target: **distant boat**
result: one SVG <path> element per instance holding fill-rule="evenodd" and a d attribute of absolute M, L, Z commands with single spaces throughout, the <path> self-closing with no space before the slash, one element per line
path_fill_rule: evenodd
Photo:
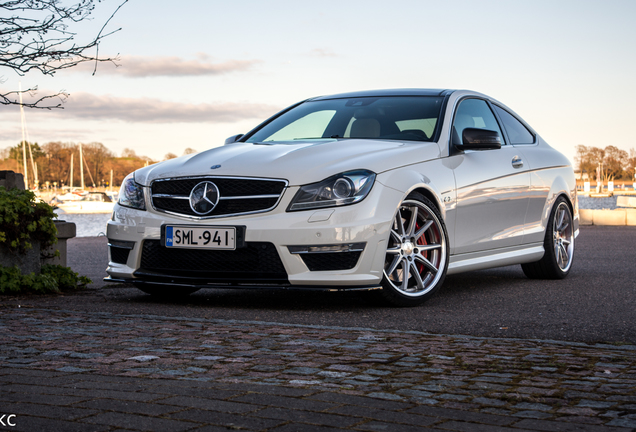
<path fill-rule="evenodd" d="M 101 213 L 111 213 L 113 210 L 115 202 L 105 193 L 101 192 L 90 192 L 83 196 L 78 200 L 74 200 L 66 201 L 56 205 L 58 209 L 68 214 L 78 214 Z"/>
<path fill-rule="evenodd" d="M 77 201 L 82 199 L 85 194 L 86 193 L 81 193 L 78 191 L 74 191 L 76 192 L 68 192 L 64 194 L 59 195 L 55 195 L 50 201 L 49 203 L 54 205 L 58 205 L 58 204 L 70 201 Z"/>
<path fill-rule="evenodd" d="M 105 191 L 106 195 L 108 195 L 111 199 L 112 200 L 116 202 L 118 201 L 118 191 Z"/>
<path fill-rule="evenodd" d="M 117 200 L 118 193 L 113 191 L 99 192 L 89 192 L 85 191 L 84 175 L 83 166 L 89 167 L 83 159 L 82 144 L 79 144 L 80 168 L 80 181 L 81 185 L 79 189 L 73 188 L 73 168 L 74 154 L 71 153 L 69 180 L 69 186 L 61 188 L 68 191 L 66 193 L 54 196 L 50 199 L 49 204 L 53 205 L 67 213 L 108 213 L 112 211 L 114 204 Z M 92 181 L 93 179 L 89 169 L 89 173 Z M 111 186 L 112 184 L 112 169 L 111 171 Z M 95 186 L 93 181 L 93 188 Z"/>

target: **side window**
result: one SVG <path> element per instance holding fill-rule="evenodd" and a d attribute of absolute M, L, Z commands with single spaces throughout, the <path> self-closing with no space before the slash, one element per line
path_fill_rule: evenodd
<path fill-rule="evenodd" d="M 504 141 L 504 137 L 493 113 L 488 105 L 484 100 L 476 99 L 465 99 L 460 104 L 455 115 L 452 131 L 453 135 L 452 140 L 457 143 L 461 142 L 462 133 L 465 128 L 476 128 L 490 130 L 498 132 L 501 138 L 502 144 Z"/>
<path fill-rule="evenodd" d="M 534 135 L 517 119 L 505 110 L 495 105 L 495 109 L 501 120 L 510 140 L 511 144 L 533 144 L 535 140 Z"/>

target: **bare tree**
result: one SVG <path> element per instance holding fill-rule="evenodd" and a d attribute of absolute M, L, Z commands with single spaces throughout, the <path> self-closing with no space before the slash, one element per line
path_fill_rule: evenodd
<path fill-rule="evenodd" d="M 136 152 L 132 149 L 128 148 L 124 148 L 121 155 L 122 158 L 137 158 Z"/>
<path fill-rule="evenodd" d="M 115 14 L 128 0 L 123 1 L 101 27 L 97 34 L 85 42 L 80 42 L 70 26 L 89 18 L 99 0 L 81 0 L 75 5 L 64 5 L 61 0 L 0 0 L 0 68 L 9 69 L 22 76 L 31 71 L 36 71 L 46 75 L 51 75 L 60 70 L 74 67 L 81 63 L 94 61 L 96 70 L 98 62 L 115 62 L 115 58 L 99 56 L 99 44 L 106 37 L 120 30 L 107 31 L 106 27 Z M 37 97 L 23 106 L 35 108 L 58 108 L 68 95 L 62 91 L 56 94 Z M 19 100 L 20 91 L 0 91 L 0 104 L 22 104 Z M 35 97 L 36 86 L 23 91 Z M 56 105 L 47 104 L 50 99 L 57 99 Z"/>
<path fill-rule="evenodd" d="M 633 179 L 635 183 L 636 181 L 636 151 L 632 148 L 631 148 L 629 153 L 629 157 L 627 161 L 627 167 L 626 171 L 629 177 L 629 179 Z"/>
<path fill-rule="evenodd" d="M 625 174 L 625 170 L 628 166 L 629 155 L 627 151 L 618 148 L 610 145 L 605 148 L 604 168 L 608 175 L 614 178 L 624 178 Z"/>
<path fill-rule="evenodd" d="M 107 148 L 102 143 L 95 142 L 83 145 L 84 158 L 90 166 L 91 171 L 93 172 L 95 181 L 97 182 L 101 179 L 106 177 L 107 173 L 105 169 L 105 163 L 114 157 L 114 153 Z"/>
<path fill-rule="evenodd" d="M 581 173 L 587 173 L 591 176 L 595 175 L 596 169 L 599 163 L 603 162 L 605 155 L 605 150 L 597 147 L 590 146 L 578 145 L 576 148 L 577 154 L 576 152 L 575 160 Z"/>

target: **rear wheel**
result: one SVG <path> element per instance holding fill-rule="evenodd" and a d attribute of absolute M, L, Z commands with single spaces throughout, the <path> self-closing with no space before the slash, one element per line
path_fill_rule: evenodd
<path fill-rule="evenodd" d="M 445 277 L 448 264 L 448 257 L 447 232 L 440 213 L 432 202 L 421 194 L 412 192 L 400 206 L 394 218 L 387 247 L 382 284 L 382 294 L 391 303 L 398 306 L 415 306 L 424 302 L 434 295 L 441 286 Z"/>
<path fill-rule="evenodd" d="M 556 202 L 549 218 L 544 241 L 544 246 L 545 252 L 542 259 L 534 263 L 522 264 L 522 269 L 527 277 L 535 279 L 560 279 L 565 278 L 568 274 L 572 265 L 574 250 L 574 231 L 572 213 L 568 204 L 564 197 L 559 197 Z"/>

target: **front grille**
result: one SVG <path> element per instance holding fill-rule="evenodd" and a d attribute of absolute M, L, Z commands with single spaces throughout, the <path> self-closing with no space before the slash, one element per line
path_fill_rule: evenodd
<path fill-rule="evenodd" d="M 210 215 L 211 216 L 217 215 L 218 216 L 222 215 L 248 213 L 262 210 L 272 208 L 276 205 L 278 198 L 263 198 L 259 199 L 253 199 L 220 200 L 216 207 Z M 193 212 L 187 199 L 153 198 L 153 203 L 155 208 L 174 213 L 186 215 L 199 216 Z"/>
<path fill-rule="evenodd" d="M 155 180 L 151 186 L 151 199 L 155 209 L 181 215 L 199 218 L 210 218 L 224 216 L 268 211 L 275 208 L 287 184 L 285 180 L 235 178 L 223 177 L 197 177 L 162 180 Z M 217 186 L 219 193 L 219 200 L 217 205 L 210 213 L 203 215 L 195 213 L 190 206 L 189 197 L 193 188 L 203 181 L 211 181 Z"/>
<path fill-rule="evenodd" d="M 347 270 L 354 268 L 358 261 L 362 251 L 355 251 L 353 252 L 321 253 L 311 253 L 299 254 L 310 271 L 324 271 Z"/>
<path fill-rule="evenodd" d="M 168 248 L 161 246 L 160 240 L 145 240 L 142 249 L 141 265 L 135 274 L 139 276 L 148 275 L 184 277 L 200 279 L 209 282 L 242 282 L 253 281 L 259 282 L 277 281 L 287 281 L 287 275 L 276 249 L 272 243 L 264 242 L 247 242 L 244 247 L 233 250 L 211 250 Z"/>

